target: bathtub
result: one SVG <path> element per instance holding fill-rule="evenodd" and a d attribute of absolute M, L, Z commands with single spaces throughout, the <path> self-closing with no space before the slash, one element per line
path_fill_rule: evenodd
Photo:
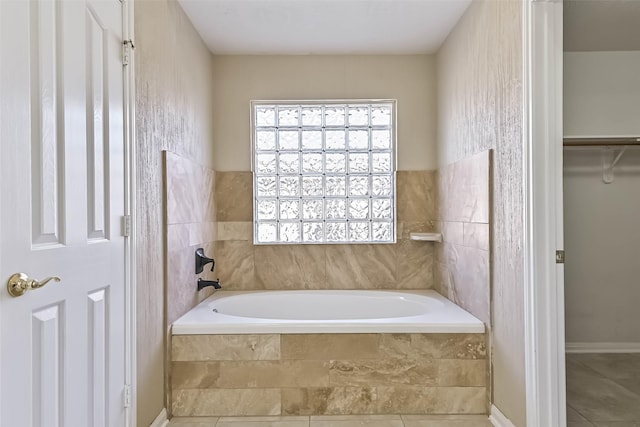
<path fill-rule="evenodd" d="M 239 334 L 301 334 L 324 333 L 484 333 L 484 323 L 433 290 L 418 291 L 344 290 L 303 290 L 299 291 L 218 291 L 173 323 L 172 335 Z"/>

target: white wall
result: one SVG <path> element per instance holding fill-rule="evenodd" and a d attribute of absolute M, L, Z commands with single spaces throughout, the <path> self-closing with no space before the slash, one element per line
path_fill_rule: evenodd
<path fill-rule="evenodd" d="M 640 135 L 640 65 L 640 51 L 628 51 L 626 52 L 565 52 L 564 57 L 564 132 L 565 136 L 595 136 L 604 135 L 635 136 Z"/>
<path fill-rule="evenodd" d="M 431 170 L 436 168 L 436 102 L 435 59 L 433 55 L 385 55 L 381 56 L 214 56 L 214 113 L 212 118 L 214 126 L 215 169 L 219 171 L 249 171 L 251 166 L 249 117 L 251 100 L 344 99 L 358 99 L 374 98 L 397 99 L 398 125 L 398 170 Z"/>
<path fill-rule="evenodd" d="M 640 151 L 627 152 L 615 169 L 615 181 L 611 184 L 602 183 L 602 150 L 576 151 L 565 150 L 564 189 L 565 223 L 565 246 L 567 257 L 565 268 L 566 342 L 640 342 L 640 311 L 638 307 L 640 300 Z M 564 96 L 565 136 L 640 136 L 640 52 L 582 52 L 578 53 L 565 53 L 565 92 Z"/>

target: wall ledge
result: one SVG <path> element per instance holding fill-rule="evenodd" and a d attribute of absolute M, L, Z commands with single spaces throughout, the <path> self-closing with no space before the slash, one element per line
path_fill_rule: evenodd
<path fill-rule="evenodd" d="M 491 405 L 491 412 L 489 417 L 489 421 L 491 422 L 494 427 L 515 427 L 515 425 L 498 409 L 495 405 Z"/>
<path fill-rule="evenodd" d="M 166 408 L 163 408 L 162 410 L 150 425 L 150 427 L 167 427 L 169 423 L 169 421 L 167 417 L 167 413 Z"/>

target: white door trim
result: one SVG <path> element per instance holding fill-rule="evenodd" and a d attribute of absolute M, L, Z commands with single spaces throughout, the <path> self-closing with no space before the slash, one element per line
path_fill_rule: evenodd
<path fill-rule="evenodd" d="M 136 276 L 136 196 L 137 192 L 136 175 L 135 112 L 135 55 L 132 48 L 129 59 L 129 64 L 125 66 L 123 79 L 124 83 L 124 127 L 126 186 L 125 214 L 130 216 L 131 220 L 129 236 L 126 240 L 126 259 L 125 263 L 126 279 L 125 299 L 126 357 L 125 368 L 126 382 L 129 386 L 129 405 L 126 415 L 126 427 L 135 427 L 137 422 L 137 386 L 136 321 L 137 317 L 136 302 L 136 289 L 137 285 Z M 134 0 L 123 0 L 123 40 L 134 40 Z"/>
<path fill-rule="evenodd" d="M 555 251 L 562 248 L 562 116 L 563 6 L 561 0 L 526 0 L 523 6 L 523 16 L 524 148 L 525 228 L 525 331 L 526 409 L 527 426 L 566 426 L 566 398 L 564 345 L 564 300 L 563 265 L 555 263 Z"/>

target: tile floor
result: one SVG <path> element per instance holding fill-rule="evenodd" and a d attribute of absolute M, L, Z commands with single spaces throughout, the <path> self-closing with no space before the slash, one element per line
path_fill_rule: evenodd
<path fill-rule="evenodd" d="M 358 416 L 310 416 L 274 417 L 227 417 L 213 418 L 205 417 L 183 418 L 173 418 L 168 427 L 488 427 L 492 426 L 486 415 L 468 415 L 464 416 L 454 415 L 433 415 L 429 416 L 419 415 L 362 415 Z"/>
<path fill-rule="evenodd" d="M 567 354 L 567 411 L 568 427 L 640 427 L 640 354 Z"/>

